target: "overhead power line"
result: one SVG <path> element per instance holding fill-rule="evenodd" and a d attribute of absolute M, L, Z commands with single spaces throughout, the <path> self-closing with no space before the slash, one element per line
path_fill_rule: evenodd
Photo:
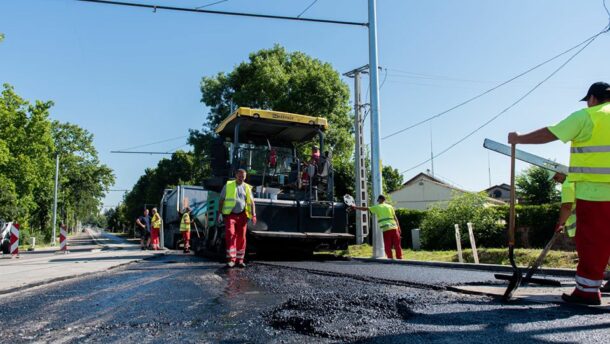
<path fill-rule="evenodd" d="M 144 8 L 148 8 L 154 11 L 162 10 L 166 10 L 212 14 L 232 16 L 249 17 L 268 19 L 298 21 L 345 25 L 367 27 L 368 23 L 348 21 L 333 20 L 309 18 L 305 18 L 286 16 L 273 15 L 250 13 L 240 12 L 218 11 L 194 8 L 190 8 L 167 6 L 154 5 L 126 2 L 102 0 L 79 0 L 77 1 L 114 5 Z"/>
<path fill-rule="evenodd" d="M 118 150 L 120 151 L 112 151 L 109 153 L 128 154 L 140 154 L 159 155 L 171 155 L 175 153 L 171 152 L 164 152 L 144 151 L 122 151 Z"/>
<path fill-rule="evenodd" d="M 297 17 L 298 18 L 299 18 L 315 4 L 318 0 L 314 0 L 311 4 L 302 11 Z"/>
<path fill-rule="evenodd" d="M 200 9 L 212 6 L 218 4 L 223 3 L 228 1 L 230 0 L 221 0 L 219 1 L 218 1 L 208 4 L 197 7 L 194 9 Z"/>
<path fill-rule="evenodd" d="M 425 164 L 434 158 L 442 155 L 470 137 L 477 132 L 492 122 L 511 109 L 532 93 L 562 69 L 586 48 L 598 37 L 602 34 L 606 33 L 610 30 L 610 25 L 604 28 L 604 30 L 589 38 L 582 47 L 571 56 L 563 63 L 546 77 L 514 102 L 484 123 L 436 155 L 400 173 L 403 174 Z"/>
<path fill-rule="evenodd" d="M 600 35 L 607 32 L 607 26 L 604 30 L 588 38 L 574 46 L 554 56 L 503 82 L 481 93 L 437 114 L 430 116 L 425 119 L 415 123 L 409 126 L 382 137 L 382 141 L 392 137 L 442 116 L 452 111 L 470 103 L 475 100 L 480 98 L 513 81 L 545 65 L 572 51 L 585 44 L 587 45 Z"/>
<path fill-rule="evenodd" d="M 134 149 L 145 147 L 161 143 L 173 141 L 184 138 L 188 137 L 190 135 L 188 135 L 177 136 L 179 137 L 170 138 L 166 139 L 150 143 L 140 145 L 127 148 L 121 149 L 121 151 L 128 151 Z"/>

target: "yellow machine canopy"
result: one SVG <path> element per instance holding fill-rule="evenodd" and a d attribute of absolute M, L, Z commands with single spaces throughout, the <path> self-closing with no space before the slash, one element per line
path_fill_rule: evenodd
<path fill-rule="evenodd" d="M 215 132 L 222 137 L 234 140 L 237 133 L 239 142 L 265 143 L 268 140 L 272 140 L 276 146 L 279 143 L 290 144 L 296 142 L 303 142 L 308 141 L 321 134 L 328 128 L 328 124 L 325 118 L 268 110 L 254 109 L 244 107 L 240 107 L 233 113 L 220 123 Z"/>

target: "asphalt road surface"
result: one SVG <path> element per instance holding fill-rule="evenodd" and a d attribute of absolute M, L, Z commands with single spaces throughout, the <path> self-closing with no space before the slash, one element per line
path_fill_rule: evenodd
<path fill-rule="evenodd" d="M 323 273 L 289 267 L 254 263 L 243 269 L 226 270 L 222 264 L 191 256 L 171 253 L 99 273 L 0 296 L 0 342 L 22 343 L 39 342 L 79 343 L 98 342 L 130 343 L 134 342 L 153 343 L 302 343 L 306 342 L 419 343 L 435 342 L 452 343 L 513 343 L 518 341 L 530 343 L 607 343 L 610 338 L 610 314 L 591 309 L 551 304 L 502 304 L 491 297 L 462 294 L 423 286 L 411 287 L 404 281 L 398 285 L 348 277 L 336 272 Z M 374 268 L 358 262 L 333 263 L 342 268 L 351 264 L 350 271 Z M 440 271 L 418 267 L 417 276 L 436 276 Z M 457 276 L 455 271 L 447 270 L 444 274 Z M 323 263 L 311 262 L 313 267 Z"/>

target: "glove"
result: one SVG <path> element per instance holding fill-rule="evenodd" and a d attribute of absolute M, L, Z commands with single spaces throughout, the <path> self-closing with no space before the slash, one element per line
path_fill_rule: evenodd
<path fill-rule="evenodd" d="M 555 230 L 555 232 L 562 232 L 564 228 L 564 224 L 557 224 Z"/>

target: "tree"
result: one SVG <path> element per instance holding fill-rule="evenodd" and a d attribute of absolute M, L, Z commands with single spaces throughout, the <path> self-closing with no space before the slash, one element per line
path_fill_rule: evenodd
<path fill-rule="evenodd" d="M 126 195 L 124 200 L 126 220 L 131 223 L 140 215 L 145 205 L 157 205 L 163 196 L 164 189 L 173 187 L 182 184 L 194 184 L 195 171 L 197 166 L 193 154 L 181 151 L 178 151 L 171 155 L 171 159 L 164 159 L 160 160 L 155 168 L 147 168 L 144 174 L 138 180 L 132 189 Z"/>
<path fill-rule="evenodd" d="M 99 161 L 98 154 L 93 143 L 93 135 L 85 129 L 73 124 L 54 121 L 52 125 L 54 141 L 60 161 L 60 198 L 59 206 L 63 214 L 63 221 L 69 224 L 75 225 L 77 221 L 92 217 L 98 214 L 105 191 L 114 183 L 114 176 L 111 169 Z"/>
<path fill-rule="evenodd" d="M 33 105 L 16 94 L 11 85 L 5 84 L 0 99 L 0 178 L 2 183 L 3 201 L 0 210 L 0 217 L 20 222 L 23 229 L 28 231 L 32 225 L 42 231 L 45 217 L 39 210 L 39 206 L 52 186 L 53 161 L 51 157 L 54 151 L 49 118 L 49 110 L 54 103 L 37 101 Z"/>
<path fill-rule="evenodd" d="M 201 83 L 202 101 L 210 109 L 202 129 L 198 131 L 192 131 L 189 141 L 195 148 L 196 155 L 200 161 L 206 161 L 210 156 L 200 156 L 207 154 L 214 128 L 229 115 L 234 106 L 257 108 L 296 113 L 328 118 L 330 128 L 326 136 L 326 145 L 332 152 L 334 168 L 338 174 L 346 175 L 352 160 L 354 143 L 352 119 L 350 115 L 349 96 L 349 87 L 341 81 L 340 74 L 329 64 L 313 58 L 301 52 L 288 52 L 282 47 L 277 45 L 270 49 L 264 49 L 251 54 L 248 61 L 240 64 L 231 72 L 203 78 Z M 351 181 L 345 185 L 336 184 L 337 188 L 346 190 L 353 182 L 353 173 Z"/>
<path fill-rule="evenodd" d="M 401 173 L 397 170 L 388 165 L 389 166 L 383 166 L 382 168 L 383 192 L 387 194 L 397 190 L 402 186 L 403 182 L 403 177 Z"/>
<path fill-rule="evenodd" d="M 440 250 L 454 249 L 456 245 L 454 231 L 454 225 L 458 224 L 461 229 L 462 241 L 468 239 L 467 223 L 472 222 L 476 231 L 477 245 L 487 247 L 498 247 L 502 245 L 504 241 L 503 231 L 504 226 L 498 221 L 501 217 L 496 208 L 486 206 L 487 196 L 483 193 L 478 194 L 468 193 L 464 193 L 453 198 L 445 208 L 440 204 L 434 206 L 428 210 L 421 224 L 421 228 L 422 246 L 427 249 Z"/>
<path fill-rule="evenodd" d="M 560 192 L 558 191 L 556 183 L 550 178 L 548 170 L 534 166 L 528 169 L 523 173 L 516 177 L 516 192 L 519 199 L 522 200 L 522 203 L 528 205 L 538 205 L 560 202 Z"/>

